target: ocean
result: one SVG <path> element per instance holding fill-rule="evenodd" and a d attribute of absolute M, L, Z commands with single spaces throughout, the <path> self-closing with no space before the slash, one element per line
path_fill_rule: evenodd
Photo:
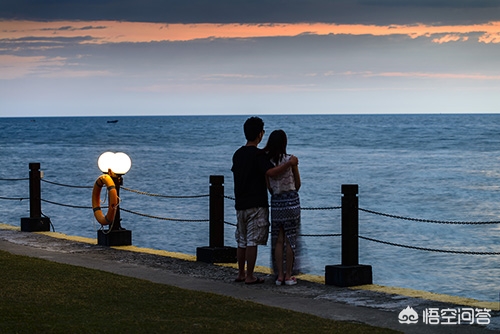
<path fill-rule="evenodd" d="M 261 148 L 273 129 L 283 129 L 288 135 L 288 152 L 298 157 L 301 176 L 302 236 L 307 274 L 324 275 L 325 265 L 340 264 L 341 226 L 341 185 L 359 184 L 359 235 L 368 239 L 359 239 L 359 263 L 373 266 L 373 284 L 410 288 L 489 301 L 499 301 L 500 255 L 479 255 L 475 252 L 500 253 L 500 224 L 492 223 L 500 220 L 500 115 L 492 114 L 423 115 L 262 115 L 266 132 Z M 15 200 L 29 197 L 28 181 L 29 163 L 38 161 L 44 174 L 42 185 L 42 212 L 50 218 L 56 232 L 94 238 L 100 225 L 95 221 L 91 207 L 91 187 L 101 173 L 97 166 L 97 158 L 105 151 L 126 152 L 132 160 L 131 170 L 124 176 L 124 188 L 166 196 L 150 196 L 121 189 L 121 207 L 146 216 L 121 211 L 122 226 L 132 231 L 132 241 L 135 246 L 194 254 L 197 247 L 208 246 L 208 197 L 193 197 L 209 193 L 209 175 L 223 175 L 225 192 L 225 246 L 234 246 L 235 219 L 231 158 L 235 150 L 245 143 L 242 126 L 248 116 L 140 116 L 134 117 L 82 117 L 0 118 L 0 222 L 20 226 L 20 217 L 29 217 L 29 200 Z M 259 247 L 258 265 L 270 266 L 270 246 Z M 473 222 L 481 224 L 449 224 L 449 222 Z"/>

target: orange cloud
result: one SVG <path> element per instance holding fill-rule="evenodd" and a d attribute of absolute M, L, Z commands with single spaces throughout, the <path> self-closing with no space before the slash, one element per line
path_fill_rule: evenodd
<path fill-rule="evenodd" d="M 479 40 L 480 42 L 487 43 L 500 43 L 500 33 L 496 32 L 498 33 L 487 33 L 480 37 Z"/>
<path fill-rule="evenodd" d="M 446 35 L 438 38 L 434 38 L 432 41 L 435 43 L 441 44 L 451 42 L 462 41 L 466 41 L 470 38 L 467 36 L 463 36 L 456 34 L 448 34 Z"/>
<path fill-rule="evenodd" d="M 186 24 L 175 24 L 105 21 L 63 21 L 45 22 L 23 21 L 9 20 L 11 21 L 0 21 L 0 33 L 2 39 L 16 39 L 26 37 L 88 37 L 83 43 L 93 43 L 97 44 L 131 42 L 176 41 L 186 41 L 198 39 L 217 38 L 246 38 L 288 36 L 295 36 L 307 34 L 318 35 L 326 35 L 333 34 L 386 36 L 391 35 L 406 35 L 412 38 L 437 36 L 432 41 L 436 43 L 441 43 L 467 40 L 467 34 L 476 33 L 482 34 L 478 41 L 484 43 L 500 43 L 500 21 L 477 25 L 446 26 L 412 25 L 394 25 L 384 26 L 353 24 L 302 23 L 288 24 Z"/>

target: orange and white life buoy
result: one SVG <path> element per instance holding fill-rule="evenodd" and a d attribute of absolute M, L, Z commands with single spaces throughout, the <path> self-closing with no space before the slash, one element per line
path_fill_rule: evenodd
<path fill-rule="evenodd" d="M 95 217 L 98 222 L 102 225 L 111 225 L 114 221 L 116 212 L 118 204 L 118 200 L 117 191 L 113 179 L 107 174 L 102 174 L 96 181 L 93 188 L 92 199 L 92 205 Z M 105 184 L 108 191 L 108 211 L 106 215 L 104 215 L 100 206 L 101 203 L 100 198 L 101 189 Z"/>

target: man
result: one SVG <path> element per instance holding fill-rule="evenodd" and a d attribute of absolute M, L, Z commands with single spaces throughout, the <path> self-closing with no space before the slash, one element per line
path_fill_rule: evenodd
<path fill-rule="evenodd" d="M 271 177 L 279 175 L 287 169 L 298 164 L 298 159 L 294 156 L 286 164 L 276 167 L 271 163 L 265 152 L 257 147 L 264 135 L 264 122 L 258 117 L 250 117 L 244 124 L 244 131 L 247 143 L 234 153 L 232 170 L 234 178 L 235 206 L 237 213 L 237 226 L 235 234 L 237 245 L 238 276 L 234 281 L 250 284 L 257 284 L 265 282 L 262 278 L 255 277 L 254 270 L 257 257 L 257 245 L 266 245 L 269 233 L 269 210 L 266 179 L 266 175 Z"/>

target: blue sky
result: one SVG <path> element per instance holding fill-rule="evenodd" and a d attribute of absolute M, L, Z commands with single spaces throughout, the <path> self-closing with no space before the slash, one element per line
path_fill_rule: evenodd
<path fill-rule="evenodd" d="M 438 113 L 495 113 L 500 111 L 500 2 L 491 0 L 405 0 L 361 0 L 357 1 L 323 0 L 273 0 L 269 1 L 215 0 L 72 1 L 4 0 L 0 3 L 0 117 L 27 116 L 264 114 L 283 114 Z"/>

